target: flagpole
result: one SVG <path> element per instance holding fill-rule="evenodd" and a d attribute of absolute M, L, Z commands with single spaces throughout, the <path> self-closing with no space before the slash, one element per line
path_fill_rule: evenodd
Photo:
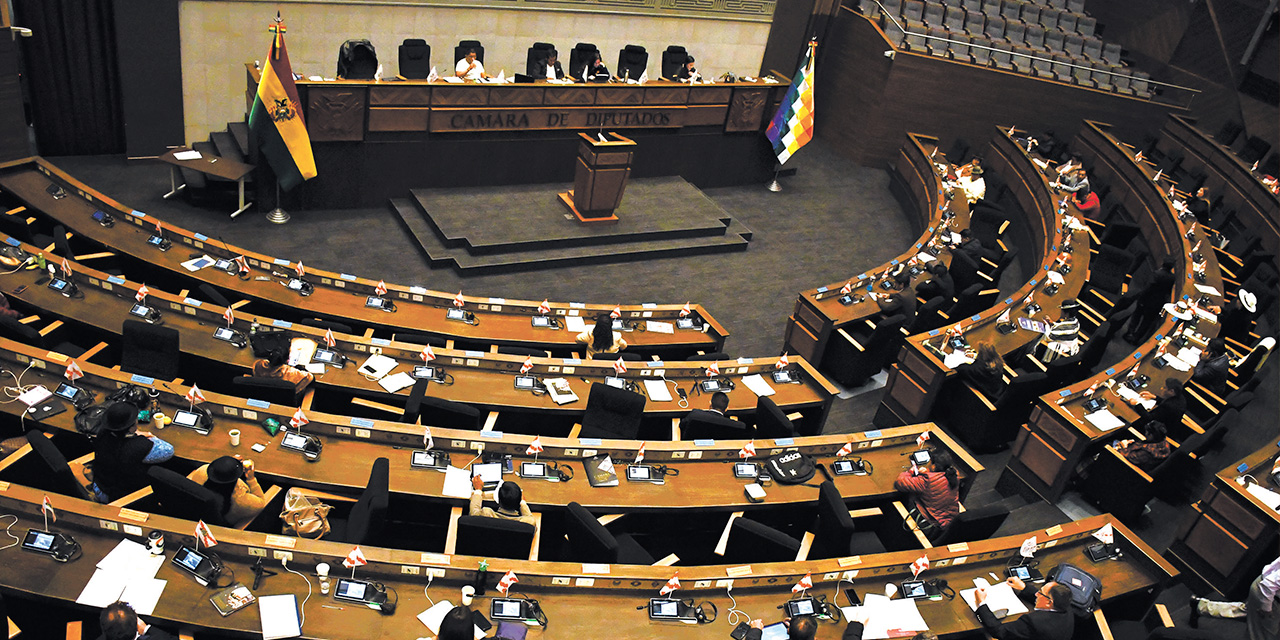
<path fill-rule="evenodd" d="M 767 184 L 767 189 L 772 192 L 780 192 L 783 190 L 778 178 L 781 168 L 780 164 L 776 170 L 772 181 Z"/>
<path fill-rule="evenodd" d="M 277 224 L 284 224 L 288 222 L 291 217 L 280 205 L 280 184 L 277 177 L 275 184 L 276 206 L 266 214 L 266 219 L 270 222 Z"/>

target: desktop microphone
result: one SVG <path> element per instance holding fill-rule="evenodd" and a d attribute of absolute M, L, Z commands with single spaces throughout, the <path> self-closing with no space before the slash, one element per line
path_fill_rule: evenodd
<path fill-rule="evenodd" d="M 228 274 L 235 275 L 239 275 L 239 264 L 238 264 L 229 248 L 228 244 L 222 236 L 218 235 L 217 237 L 226 252 L 231 263 L 225 270 Z"/>

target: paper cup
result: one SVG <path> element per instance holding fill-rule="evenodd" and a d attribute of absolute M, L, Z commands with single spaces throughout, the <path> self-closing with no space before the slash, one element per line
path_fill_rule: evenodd
<path fill-rule="evenodd" d="M 896 594 L 898 589 L 897 585 L 891 583 L 887 583 L 884 590 L 886 597 L 892 598 Z"/>
<path fill-rule="evenodd" d="M 229 432 L 231 446 L 239 446 L 241 434 L 240 430 L 236 429 L 231 429 Z"/>
<path fill-rule="evenodd" d="M 461 593 L 461 602 L 463 606 L 469 606 L 472 604 L 476 591 L 474 587 L 470 585 L 462 586 Z"/>
<path fill-rule="evenodd" d="M 318 576 L 323 579 L 327 579 L 329 574 L 330 568 L 329 564 L 325 563 L 320 563 L 316 565 L 316 571 Z"/>

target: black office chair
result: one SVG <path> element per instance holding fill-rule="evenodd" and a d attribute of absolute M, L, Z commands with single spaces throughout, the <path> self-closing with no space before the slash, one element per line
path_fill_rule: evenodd
<path fill-rule="evenodd" d="M 999 290 L 994 287 L 984 289 L 982 284 L 974 284 L 965 288 L 958 293 L 954 304 L 943 314 L 953 323 L 976 314 L 993 306 L 999 294 Z"/>
<path fill-rule="evenodd" d="M 592 43 L 579 43 L 576 44 L 570 52 L 570 66 L 567 71 L 568 75 L 577 80 L 582 80 L 584 68 L 588 61 L 600 55 L 598 47 Z"/>
<path fill-rule="evenodd" d="M 304 318 L 297 321 L 298 324 L 315 328 L 332 330 L 337 333 L 342 333 L 351 335 L 356 333 L 350 325 L 338 322 L 316 318 Z"/>
<path fill-rule="evenodd" d="M 434 347 L 447 348 L 447 339 L 441 337 L 424 334 L 412 333 L 392 333 L 392 340 L 395 342 L 402 342 L 411 344 L 424 346 L 429 345 Z"/>
<path fill-rule="evenodd" d="M 755 437 L 776 439 L 781 438 L 790 438 L 796 436 L 796 430 L 793 423 L 776 403 L 769 396 L 758 396 L 755 412 Z M 804 435 L 818 435 L 816 433 Z"/>
<path fill-rule="evenodd" d="M 943 412 L 949 432 L 964 442 L 967 447 L 977 452 L 989 452 L 1001 450 L 1011 443 L 1032 409 L 1035 398 L 1050 390 L 1048 376 L 1045 372 L 1036 371 L 1016 375 L 998 398 L 990 398 L 959 379 L 948 383 L 949 387 L 938 407 Z"/>
<path fill-rule="evenodd" d="M 1124 249 L 1128 247 L 1131 241 L 1142 236 L 1140 227 L 1135 224 L 1124 222 L 1116 221 L 1108 224 L 1099 241 L 1101 244 Z"/>
<path fill-rule="evenodd" d="M 982 268 L 983 265 L 964 252 L 958 251 L 952 253 L 952 259 L 948 269 L 954 281 L 957 291 L 962 291 L 978 284 L 983 288 L 994 285 L 991 278 L 985 274 Z"/>
<path fill-rule="evenodd" d="M 421 414 L 422 402 L 429 384 L 430 380 L 426 378 L 418 378 L 415 382 L 406 401 L 404 412 L 401 415 L 401 422 L 409 424 L 416 424 Z"/>
<path fill-rule="evenodd" d="M 1123 455 L 1108 445 L 1089 467 L 1086 475 L 1077 485 L 1084 499 L 1104 512 L 1110 513 L 1126 524 L 1133 525 L 1138 521 L 1147 502 L 1156 495 L 1158 488 L 1176 478 L 1178 473 L 1185 472 L 1184 460 L 1189 450 L 1179 447 L 1149 472 L 1142 471 L 1124 459 Z M 1125 490 L 1116 490 L 1121 486 Z"/>
<path fill-rule="evenodd" d="M 499 354 L 523 356 L 539 357 L 543 358 L 552 356 L 547 350 L 528 347 L 509 345 L 499 345 L 496 352 Z"/>
<path fill-rule="evenodd" d="M 16 318 L 8 316 L 0 316 L 0 336 L 24 344 L 40 348 L 45 348 L 45 339 L 35 328 L 21 322 Z"/>
<path fill-rule="evenodd" d="M 634 439 L 638 433 L 643 416 L 646 399 L 644 395 L 612 387 L 602 383 L 592 383 L 580 429 L 576 436 L 582 438 L 599 438 Z"/>
<path fill-rule="evenodd" d="M 539 67 L 547 60 L 550 51 L 556 49 L 552 43 L 536 42 L 527 50 L 526 71 L 526 75 L 532 76 L 536 75 Z"/>
<path fill-rule="evenodd" d="M 723 556 L 723 563 L 732 565 L 765 562 L 794 562 L 802 546 L 802 542 L 772 527 L 741 517 L 734 519 L 731 525 Z"/>
<path fill-rule="evenodd" d="M 431 53 L 431 47 L 423 39 L 411 38 L 405 38 L 399 48 L 398 75 L 407 80 L 424 79 L 429 76 L 431 67 L 430 61 Z"/>
<path fill-rule="evenodd" d="M 703 439 L 722 440 L 745 440 L 753 437 L 753 430 L 745 423 L 707 411 L 692 412 L 680 421 L 680 440 L 699 440 Z"/>
<path fill-rule="evenodd" d="M 445 399 L 423 396 L 416 408 L 422 419 L 422 423 L 428 426 L 472 430 L 480 430 L 483 425 L 484 413 L 479 409 L 470 405 Z M 406 406 L 406 414 L 410 413 L 411 407 Z"/>
<path fill-rule="evenodd" d="M 536 531 L 535 526 L 521 522 L 492 517 L 464 515 L 458 518 L 455 554 L 467 556 L 492 557 L 524 560 L 529 559 Z"/>
<path fill-rule="evenodd" d="M 229 308 L 232 303 L 219 291 L 207 283 L 202 283 L 197 286 L 197 290 L 203 299 L 220 307 Z"/>
<path fill-rule="evenodd" d="M 869 334 L 859 335 L 842 331 L 830 342 L 832 351 L 825 361 L 831 365 L 830 374 L 833 379 L 843 385 L 853 387 L 862 386 L 896 356 L 904 337 L 899 329 L 905 322 L 905 316 L 895 315 L 880 320 Z"/>
<path fill-rule="evenodd" d="M 942 326 L 948 322 L 940 314 L 944 305 L 949 306 L 954 302 L 950 299 L 940 295 L 934 297 L 917 307 L 916 314 L 906 329 L 907 336 L 925 332 Z"/>
<path fill-rule="evenodd" d="M 809 558 L 816 559 L 861 555 L 885 552 L 885 547 L 874 532 L 858 531 L 843 499 L 833 482 L 828 480 L 821 484 L 819 490 L 817 525 L 812 549 Z"/>
<path fill-rule="evenodd" d="M 381 537 L 384 531 L 389 500 L 389 458 L 382 457 L 376 459 L 373 463 L 368 484 L 357 501 L 350 510 L 346 518 L 329 518 L 331 530 L 327 540 L 352 544 L 376 544 Z"/>
<path fill-rule="evenodd" d="M 644 47 L 636 45 L 629 44 L 619 51 L 618 65 L 614 74 L 621 79 L 638 80 L 646 71 L 649 56 Z"/>
<path fill-rule="evenodd" d="M 568 517 L 566 524 L 566 560 L 584 563 L 651 565 L 656 561 L 651 554 L 646 550 L 629 534 L 613 534 L 585 508 L 577 502 L 571 502 L 567 505 Z"/>
<path fill-rule="evenodd" d="M 661 74 L 662 78 L 670 80 L 676 80 L 678 76 L 679 70 L 686 62 L 688 54 L 684 46 L 676 45 L 670 45 L 662 52 L 661 69 Z"/>
<path fill-rule="evenodd" d="M 452 62 L 455 65 L 460 60 L 465 57 L 468 51 L 472 50 L 476 51 L 478 61 L 483 63 L 485 54 L 484 47 L 480 41 L 476 40 L 460 40 L 458 44 L 454 49 L 454 56 Z"/>
<path fill-rule="evenodd" d="M 591 354 L 589 359 L 596 360 L 616 360 L 620 358 L 626 362 L 640 362 L 644 361 L 644 357 L 640 354 L 633 352 L 624 352 L 614 353 L 599 353 Z"/>
<path fill-rule="evenodd" d="M 954 543 L 984 540 L 992 537 L 1005 521 L 1015 505 L 1013 501 L 1021 503 L 1021 499 L 1015 496 L 996 503 L 974 509 L 969 509 L 959 513 L 949 526 L 933 543 L 935 547 Z"/>
<path fill-rule="evenodd" d="M 23 482 L 35 488 L 85 500 L 92 500 L 87 489 L 79 481 L 69 466 L 66 458 L 61 452 L 43 432 L 37 429 L 31 429 L 25 435 L 34 455 L 33 459 L 37 467 L 35 472 L 24 478 Z"/>
<path fill-rule="evenodd" d="M 232 385 L 236 395 L 286 406 L 299 407 L 303 393 L 298 391 L 294 384 L 278 378 L 258 377 L 245 375 L 232 378 Z"/>
<path fill-rule="evenodd" d="M 141 321 L 124 320 L 122 330 L 121 369 L 126 372 L 139 374 L 165 381 L 177 379 L 180 369 L 179 365 L 180 353 L 180 332 L 172 328 L 156 326 Z"/>
<path fill-rule="evenodd" d="M 349 39 L 341 45 L 337 63 L 337 77 L 341 79 L 356 80 L 364 80 L 373 79 L 378 69 L 378 59 L 375 48 L 368 39 Z"/>
<path fill-rule="evenodd" d="M 201 520 L 211 525 L 228 526 L 223 511 L 224 499 L 209 489 L 171 470 L 152 465 L 147 471 L 152 492 L 152 499 L 159 505 L 151 508 L 156 513 L 172 517 L 193 521 Z"/>
<path fill-rule="evenodd" d="M 706 352 L 708 353 L 695 354 L 691 355 L 686 358 L 686 361 L 721 361 L 733 359 L 726 353 L 722 352 Z"/>

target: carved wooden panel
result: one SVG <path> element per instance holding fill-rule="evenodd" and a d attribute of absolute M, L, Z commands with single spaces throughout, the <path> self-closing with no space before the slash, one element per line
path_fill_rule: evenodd
<path fill-rule="evenodd" d="M 518 105 L 518 106 L 539 105 L 543 103 L 544 87 L 536 86 L 493 87 L 489 91 L 489 104 L 495 106 Z"/>
<path fill-rule="evenodd" d="M 1043 435 L 1051 439 L 1058 449 L 1069 451 L 1073 449 L 1078 439 L 1073 430 L 1062 424 L 1054 413 L 1049 411 L 1040 412 L 1039 418 L 1033 422 Z"/>
<path fill-rule="evenodd" d="M 1208 508 L 1218 515 L 1225 525 L 1229 525 L 1242 533 L 1247 538 L 1243 542 L 1250 543 L 1257 541 L 1267 529 L 1267 521 L 1259 517 L 1251 503 L 1246 502 L 1243 498 L 1224 491 L 1216 494 L 1208 504 Z"/>
<path fill-rule="evenodd" d="M 725 104 L 729 103 L 732 93 L 731 87 L 705 86 L 690 87 L 689 99 L 688 100 L 690 104 Z"/>
<path fill-rule="evenodd" d="M 644 103 L 644 97 L 645 89 L 637 85 L 635 86 L 629 86 L 609 87 L 597 89 L 596 96 L 596 104 L 605 105 L 639 105 Z"/>
<path fill-rule="evenodd" d="M 769 89 L 735 89 L 733 94 L 725 127 L 726 132 L 758 131 L 761 127 L 764 119 Z"/>
<path fill-rule="evenodd" d="M 327 87 L 313 86 L 308 90 L 307 107 L 307 126 L 310 139 L 314 142 L 341 141 L 362 141 L 364 130 L 364 115 L 366 99 L 366 86 L 337 86 Z"/>
<path fill-rule="evenodd" d="M 931 406 L 926 389 L 914 380 L 908 373 L 894 365 L 891 369 L 887 392 L 887 396 L 901 407 L 905 414 L 898 417 L 911 421 L 919 421 L 925 419 Z"/>
<path fill-rule="evenodd" d="M 689 89 L 686 85 L 681 87 L 665 88 L 649 87 L 645 89 L 644 98 L 644 104 L 687 104 L 689 97 Z"/>
<path fill-rule="evenodd" d="M 544 94 L 544 105 L 590 105 L 595 103 L 596 90 L 592 87 L 548 87 Z"/>
<path fill-rule="evenodd" d="M 687 108 L 686 126 L 711 125 L 722 125 L 725 121 L 728 110 L 728 107 L 724 105 L 710 105 L 706 106 L 691 106 Z"/>
<path fill-rule="evenodd" d="M 427 86 L 391 85 L 379 85 L 370 88 L 370 105 L 375 106 L 426 106 L 430 104 L 431 88 Z"/>
<path fill-rule="evenodd" d="M 1048 487 L 1052 487 L 1065 462 L 1066 458 L 1056 450 L 1036 433 L 1031 433 L 1029 437 L 1024 441 L 1022 449 L 1018 456 L 1019 461 Z"/>
<path fill-rule="evenodd" d="M 440 106 L 477 106 L 487 104 L 489 91 L 487 87 L 477 85 L 475 86 L 447 87 L 438 87 L 434 88 L 432 97 L 433 105 Z"/>
<path fill-rule="evenodd" d="M 369 110 L 368 132 L 419 132 L 428 130 L 430 114 L 430 109 L 426 107 L 413 107 L 385 108 L 374 107 Z"/>
<path fill-rule="evenodd" d="M 1203 561 L 1222 576 L 1227 576 L 1232 573 L 1248 548 L 1211 518 L 1207 516 L 1201 516 L 1191 527 L 1184 540 L 1185 545 Z"/>

